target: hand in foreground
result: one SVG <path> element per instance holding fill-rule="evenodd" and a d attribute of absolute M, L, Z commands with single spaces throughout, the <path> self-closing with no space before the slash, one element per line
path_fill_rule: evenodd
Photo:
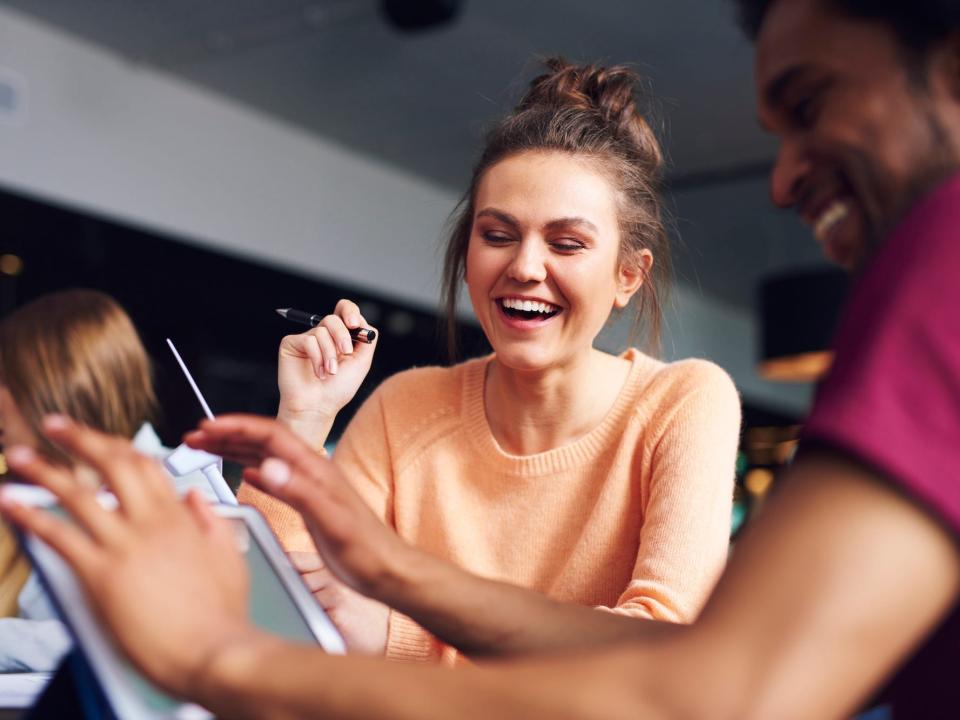
<path fill-rule="evenodd" d="M 188 445 L 225 457 L 245 465 L 244 481 L 287 503 L 300 512 L 327 568 L 339 579 L 363 594 L 395 606 L 397 585 L 411 549 L 371 511 L 333 462 L 319 455 L 289 429 L 275 420 L 247 415 L 227 415 L 201 422 L 199 429 L 184 436 Z"/>
<path fill-rule="evenodd" d="M 25 447 L 11 447 L 6 456 L 11 468 L 23 478 L 51 491 L 72 516 L 75 525 L 43 510 L 21 506 L 0 495 L 0 506 L 5 517 L 44 541 L 73 568 L 93 609 L 121 649 L 153 680 L 176 695 L 189 696 L 191 686 L 222 649 L 260 634 L 246 620 L 248 576 L 229 523 L 215 516 L 197 493 L 179 501 L 158 463 L 136 452 L 128 441 L 99 433 L 55 415 L 45 419 L 42 430 L 50 440 L 96 472 L 120 502 L 117 512 L 103 509 L 95 498 L 96 491 L 77 482 L 69 470 L 52 465 Z"/>
<path fill-rule="evenodd" d="M 348 330 L 367 325 L 356 304 L 345 299 L 338 302 L 333 313 L 325 316 L 318 326 L 304 333 L 284 337 L 280 345 L 278 361 L 278 381 L 281 397 L 278 419 L 293 427 L 310 441 L 314 442 L 313 431 L 320 432 L 325 438 L 334 417 L 354 396 L 369 370 L 376 347 L 376 340 L 371 344 L 353 342 Z"/>
<path fill-rule="evenodd" d="M 349 651 L 373 655 L 383 655 L 386 648 L 389 608 L 378 601 L 367 598 L 337 580 L 324 564 L 322 559 L 317 553 L 291 552 L 289 558 L 318 603 L 322 606 L 346 640 Z"/>

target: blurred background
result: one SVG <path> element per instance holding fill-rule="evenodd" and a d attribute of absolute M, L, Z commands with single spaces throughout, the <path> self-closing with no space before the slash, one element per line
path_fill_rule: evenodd
<path fill-rule="evenodd" d="M 713 359 L 731 374 L 743 395 L 745 422 L 738 509 L 742 512 L 770 486 L 771 470 L 787 459 L 811 395 L 810 383 L 769 382 L 756 371 L 763 348 L 758 288 L 764 279 L 823 267 L 817 246 L 796 218 L 769 205 L 767 178 L 776 146 L 757 126 L 752 92 L 752 53 L 725 0 L 480 1 L 388 2 L 373 0 L 0 0 L 0 314 L 54 288 L 97 287 L 114 295 L 131 312 L 157 365 L 164 441 L 172 445 L 202 414 L 164 346 L 164 337 L 173 337 L 215 412 L 241 410 L 272 414 L 276 411 L 275 354 L 281 336 L 296 330 L 272 312 L 287 305 L 325 314 L 341 296 L 355 298 L 384 335 L 366 393 L 384 377 L 406 367 L 446 361 L 436 338 L 440 248 L 445 221 L 465 189 L 484 129 L 513 105 L 544 56 L 561 54 L 572 60 L 633 64 L 645 73 L 661 105 L 656 124 L 670 157 L 668 190 L 676 222 L 676 277 L 663 344 L 667 359 L 695 356 Z M 764 321 L 793 339 L 807 321 L 828 337 L 832 321 L 799 293 L 786 303 L 793 317 Z M 468 354 L 483 352 L 483 341 L 465 306 L 462 321 Z M 622 350 L 627 329 L 613 325 L 600 339 L 605 349 Z"/>

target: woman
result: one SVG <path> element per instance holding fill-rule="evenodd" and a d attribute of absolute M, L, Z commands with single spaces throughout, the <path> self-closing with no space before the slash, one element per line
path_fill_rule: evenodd
<path fill-rule="evenodd" d="M 91 290 L 69 290 L 45 295 L 19 308 L 0 321 L 0 442 L 5 446 L 22 445 L 33 449 L 61 465 L 76 466 L 72 459 L 45 438 L 40 429 L 41 418 L 48 413 L 60 413 L 111 434 L 133 439 L 144 452 L 157 452 L 161 443 L 147 423 L 156 404 L 149 359 L 130 318 L 110 296 Z M 20 615 L 0 620 L 0 671 L 51 670 L 70 644 L 66 634 L 49 605 L 35 577 L 30 576 L 29 563 L 17 552 L 17 557 L 4 563 L 9 569 L 0 582 L 5 594 L 15 600 L 8 604 L 6 615 Z M 97 483 L 93 475 L 83 467 L 76 467 L 81 482 Z M 0 545 L 11 545 L 9 530 L 0 526 Z"/>
<path fill-rule="evenodd" d="M 577 67 L 552 59 L 547 73 L 535 79 L 519 106 L 490 132 L 447 244 L 444 282 L 447 316 L 452 325 L 460 279 L 465 280 L 475 313 L 494 353 L 450 368 L 417 368 L 388 379 L 363 405 L 339 442 L 334 459 L 377 514 L 411 544 L 478 574 L 536 590 L 558 599 L 642 618 L 680 622 L 693 620 L 723 568 L 726 554 L 739 419 L 739 400 L 730 379 L 716 366 L 697 360 L 665 364 L 633 348 L 616 357 L 592 348 L 610 315 L 635 303 L 635 320 L 656 341 L 660 326 L 660 301 L 670 262 L 657 182 L 663 159 L 655 137 L 635 105 L 639 78 L 626 68 Z M 355 304 L 342 300 L 314 331 L 283 339 L 279 353 L 280 419 L 320 450 L 337 411 L 351 399 L 369 367 L 375 347 L 351 344 L 348 329 L 365 324 Z M 371 603 L 336 584 L 317 561 L 299 555 L 300 570 L 343 631 L 351 648 L 401 658 L 436 659 L 452 652 L 406 616 Z M 297 513 L 246 485 L 240 497 L 264 511 L 289 551 L 312 550 L 313 545 Z"/>

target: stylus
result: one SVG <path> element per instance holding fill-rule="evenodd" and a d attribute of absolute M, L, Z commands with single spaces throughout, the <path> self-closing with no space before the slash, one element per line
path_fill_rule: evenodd
<path fill-rule="evenodd" d="M 192 376 L 170 338 L 167 338 L 166 341 L 182 370 L 202 408 L 206 416 L 210 420 L 214 420 L 214 415 L 200 391 Z"/>

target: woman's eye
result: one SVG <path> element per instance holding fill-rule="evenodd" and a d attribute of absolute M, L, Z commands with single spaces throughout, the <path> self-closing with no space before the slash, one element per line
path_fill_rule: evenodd
<path fill-rule="evenodd" d="M 584 247 L 581 242 L 573 240 L 559 240 L 552 243 L 553 248 L 561 252 L 574 252 L 580 250 Z"/>
<path fill-rule="evenodd" d="M 493 244 L 504 244 L 511 241 L 511 237 L 503 233 L 490 231 L 482 233 L 482 236 L 486 242 Z"/>

